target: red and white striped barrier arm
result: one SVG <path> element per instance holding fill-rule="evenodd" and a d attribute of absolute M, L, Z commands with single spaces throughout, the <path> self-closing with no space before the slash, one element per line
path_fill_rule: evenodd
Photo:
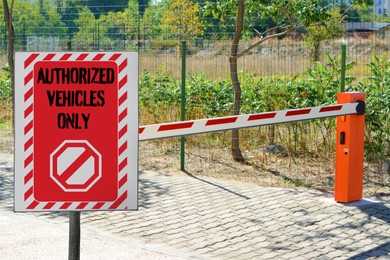
<path fill-rule="evenodd" d="M 182 136 L 234 129 L 251 127 L 283 123 L 321 118 L 347 115 L 354 114 L 364 114 L 364 102 L 355 102 L 357 103 L 342 104 L 289 110 L 285 110 L 244 115 L 221 117 L 209 119 L 192 120 L 142 126 L 139 127 L 139 141 L 143 141 L 157 139 Z"/>

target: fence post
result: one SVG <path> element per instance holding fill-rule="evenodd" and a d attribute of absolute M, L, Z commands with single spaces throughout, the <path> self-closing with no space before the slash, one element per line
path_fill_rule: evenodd
<path fill-rule="evenodd" d="M 364 142 L 365 103 L 365 94 L 361 92 L 340 92 L 338 95 L 338 104 L 359 102 L 360 103 L 357 107 L 357 114 L 337 117 L 336 158 L 335 189 L 335 200 L 338 202 L 342 202 L 347 203 L 362 199 L 363 181 Z"/>
<path fill-rule="evenodd" d="M 347 45 L 343 44 L 341 50 L 341 75 L 340 88 L 340 92 L 344 92 L 345 90 L 345 80 L 346 62 L 346 46 Z"/>
<path fill-rule="evenodd" d="M 186 93 L 185 89 L 186 83 L 186 41 L 182 41 L 181 51 L 182 59 L 181 83 L 181 121 L 185 121 L 185 117 L 186 109 L 185 111 L 186 103 Z M 180 170 L 184 172 L 185 166 L 185 137 L 181 135 L 180 140 L 181 151 L 180 154 Z"/>

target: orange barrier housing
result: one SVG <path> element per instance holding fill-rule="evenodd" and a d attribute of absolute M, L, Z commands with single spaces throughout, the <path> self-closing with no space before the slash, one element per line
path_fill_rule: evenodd
<path fill-rule="evenodd" d="M 365 120 L 364 111 L 365 94 L 361 92 L 342 92 L 338 94 L 338 104 L 359 102 L 363 103 L 358 114 L 337 117 L 336 160 L 335 187 L 335 200 L 338 202 L 348 203 L 362 199 L 364 148 L 364 124 Z"/>

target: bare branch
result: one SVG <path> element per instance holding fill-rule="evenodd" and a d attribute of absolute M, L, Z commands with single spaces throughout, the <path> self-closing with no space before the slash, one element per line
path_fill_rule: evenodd
<path fill-rule="evenodd" d="M 265 41 L 270 39 L 283 36 L 289 33 L 305 26 L 303 23 L 294 25 L 292 18 L 289 14 L 287 18 L 289 21 L 289 25 L 286 25 L 276 26 L 267 30 L 262 33 L 257 31 L 256 32 L 261 38 L 257 41 L 237 54 L 236 59 L 240 58 Z M 355 6 L 356 5 L 351 5 L 338 17 L 331 17 L 320 22 L 309 25 L 312 26 L 317 26 L 322 24 L 333 19 L 343 18 L 351 8 Z M 265 34 L 275 30 L 283 30 L 282 32 L 269 35 L 264 37 Z M 280 6 L 277 8 L 283 9 L 285 8 Z"/>
<path fill-rule="evenodd" d="M 238 53 L 236 57 L 237 59 L 243 56 L 248 53 L 248 52 L 262 43 L 267 40 L 278 37 L 283 36 L 294 30 L 295 30 L 295 28 L 291 28 L 282 32 L 270 35 L 267 36 L 260 39 L 250 46 L 243 50 L 239 53 Z"/>
<path fill-rule="evenodd" d="M 348 11 L 354 7 L 355 7 L 355 4 L 350 5 L 343 13 L 342 13 L 340 18 L 345 16 L 348 12 Z"/>
<path fill-rule="evenodd" d="M 261 31 L 260 33 L 257 29 L 253 28 L 252 28 L 255 32 L 257 34 L 262 38 L 263 37 Z"/>
<path fill-rule="evenodd" d="M 13 8 L 14 4 L 14 0 L 12 0 L 11 5 L 9 12 L 10 12 L 10 16 L 12 17 Z"/>

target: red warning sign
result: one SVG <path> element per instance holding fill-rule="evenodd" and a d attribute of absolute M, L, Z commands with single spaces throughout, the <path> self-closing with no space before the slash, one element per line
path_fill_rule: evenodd
<path fill-rule="evenodd" d="M 50 155 L 50 177 L 66 192 L 87 192 L 102 176 L 102 155 L 87 141 L 65 141 Z"/>
<path fill-rule="evenodd" d="M 45 53 L 16 53 L 17 71 L 15 97 L 15 172 L 15 211 L 34 210 L 94 210 L 137 209 L 138 147 L 138 53 L 62 53 Z"/>
<path fill-rule="evenodd" d="M 118 116 L 118 67 L 115 62 L 107 61 L 90 62 L 86 61 L 39 61 L 34 64 L 34 112 L 37 116 L 34 120 L 34 140 L 41 140 L 34 143 L 35 154 L 40 154 L 34 158 L 35 177 L 34 181 L 35 191 L 35 198 L 40 201 L 112 201 L 117 198 L 118 172 L 118 159 L 117 155 L 118 145 Z M 77 155 L 76 149 L 68 147 L 72 140 L 87 140 L 90 144 L 84 153 L 92 153 L 89 147 L 93 147 L 99 154 L 103 163 L 101 171 L 105 173 L 100 179 L 92 183 L 87 192 L 83 189 L 70 189 L 81 185 L 71 182 L 78 177 L 69 176 L 68 180 L 64 177 L 73 174 L 68 171 L 60 175 L 61 163 L 67 162 L 65 154 Z M 82 173 L 85 179 L 91 176 L 90 168 Z M 64 149 L 64 153 L 59 154 Z M 77 170 L 73 173 L 77 175 Z"/>

